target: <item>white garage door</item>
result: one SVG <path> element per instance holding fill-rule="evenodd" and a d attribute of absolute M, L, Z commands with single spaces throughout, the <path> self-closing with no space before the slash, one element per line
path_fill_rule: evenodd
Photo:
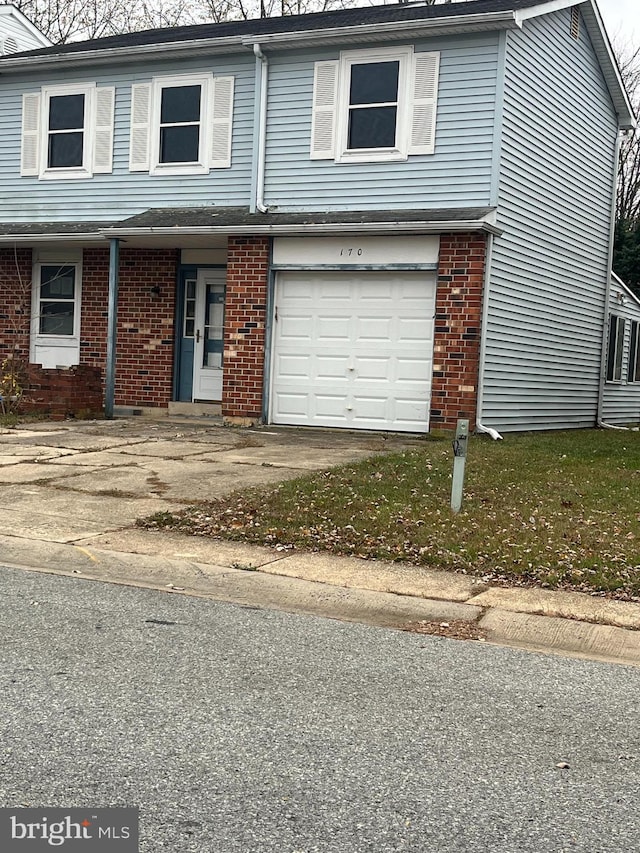
<path fill-rule="evenodd" d="M 428 272 L 351 272 L 285 272 L 278 274 L 276 290 L 271 401 L 271 419 L 273 423 L 420 432 L 427 432 L 431 388 L 435 294 L 435 274 Z"/>

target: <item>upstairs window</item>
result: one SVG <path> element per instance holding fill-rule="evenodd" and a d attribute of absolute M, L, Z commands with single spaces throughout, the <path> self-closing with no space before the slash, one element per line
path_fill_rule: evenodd
<path fill-rule="evenodd" d="M 85 94 L 51 95 L 48 101 L 48 136 L 46 169 L 82 167 L 84 163 L 85 145 L 85 132 L 86 98 Z"/>
<path fill-rule="evenodd" d="M 403 160 L 413 154 L 432 154 L 434 150 L 439 63 L 439 53 L 416 53 L 409 47 L 342 52 L 339 60 L 319 62 L 315 65 L 310 159 L 332 159 L 337 163 Z"/>
<path fill-rule="evenodd" d="M 144 171 L 154 175 L 207 174 L 211 168 L 225 168 L 231 166 L 231 149 L 234 77 L 213 77 L 211 73 L 167 78 L 155 78 L 149 83 L 135 84 L 132 88 L 131 135 L 130 142 L 130 171 Z"/>
<path fill-rule="evenodd" d="M 397 144 L 398 92 L 400 61 L 371 63 L 353 63 L 350 68 L 350 79 L 347 126 L 347 150 L 376 149 L 393 149 Z"/>
<path fill-rule="evenodd" d="M 88 178 L 96 174 L 112 172 L 113 130 L 115 91 L 113 87 L 98 88 L 93 84 L 71 84 L 44 88 L 23 96 L 21 155 L 21 175 L 50 179 Z"/>
<path fill-rule="evenodd" d="M 200 160 L 202 126 L 201 121 L 202 85 L 168 86 L 162 88 L 160 92 L 159 145 L 158 160 L 160 164 L 175 163 L 196 163 Z"/>

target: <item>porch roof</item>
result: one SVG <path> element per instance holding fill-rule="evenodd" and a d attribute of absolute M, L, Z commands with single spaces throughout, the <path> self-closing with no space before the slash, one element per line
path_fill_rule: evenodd
<path fill-rule="evenodd" d="M 276 235 L 316 236 L 349 233 L 388 234 L 391 227 L 397 233 L 429 233 L 470 231 L 502 233 L 495 223 L 495 207 L 405 210 L 334 211 L 330 212 L 250 213 L 247 207 L 208 207 L 151 209 L 123 220 L 96 222 L 33 222 L 0 224 L 0 244 L 79 243 L 85 245 L 103 245 L 112 238 L 118 238 L 130 245 L 189 247 L 211 243 L 211 239 L 222 238 L 220 245 L 225 245 L 227 236 Z"/>

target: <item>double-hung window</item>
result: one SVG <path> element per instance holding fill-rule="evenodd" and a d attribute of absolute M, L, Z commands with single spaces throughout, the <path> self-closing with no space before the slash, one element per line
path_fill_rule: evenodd
<path fill-rule="evenodd" d="M 349 83 L 346 108 L 345 152 L 397 150 L 400 132 L 398 125 L 398 111 L 401 58 L 386 61 L 372 62 L 350 61 L 347 65 Z"/>
<path fill-rule="evenodd" d="M 338 60 L 319 62 L 315 64 L 310 159 L 332 159 L 338 163 L 404 160 L 415 154 L 433 154 L 435 147 L 436 109 L 440 55 L 436 52 L 415 53 L 411 46 L 342 52 Z"/>
<path fill-rule="evenodd" d="M 47 134 L 46 169 L 86 168 L 86 149 L 85 140 L 87 136 L 86 118 L 88 96 L 83 91 L 69 94 L 48 94 L 45 114 L 48 121 Z"/>
<path fill-rule="evenodd" d="M 96 174 L 112 172 L 113 127 L 115 91 L 113 87 L 97 88 L 94 83 L 42 87 L 40 91 L 24 94 L 23 99 L 21 162 L 21 174 L 51 180 L 89 178 Z"/>
<path fill-rule="evenodd" d="M 202 85 L 162 86 L 158 95 L 160 99 L 158 164 L 191 163 L 199 163 L 201 159 L 203 128 L 203 112 Z"/>
<path fill-rule="evenodd" d="M 76 312 L 76 266 L 40 265 L 40 274 L 39 302 L 38 321 L 38 335 L 72 336 L 75 330 Z"/>
<path fill-rule="evenodd" d="M 208 173 L 211 168 L 225 168 L 230 166 L 233 106 L 233 77 L 215 77 L 210 74 L 192 75 L 153 78 L 150 83 L 133 84 L 132 89 L 130 155 L 129 171 L 144 171 L 154 175 L 183 175 Z"/>

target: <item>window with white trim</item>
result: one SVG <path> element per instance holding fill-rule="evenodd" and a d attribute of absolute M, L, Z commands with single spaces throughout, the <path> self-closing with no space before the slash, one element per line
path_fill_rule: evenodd
<path fill-rule="evenodd" d="M 63 266 L 48 264 L 42 264 L 40 270 L 38 320 L 38 335 L 72 336 L 75 332 L 76 320 L 76 268 L 72 265 Z"/>
<path fill-rule="evenodd" d="M 623 317 L 613 314 L 610 315 L 608 344 L 606 380 L 612 382 L 618 382 L 622 381 L 622 374 L 624 350 L 625 330 L 626 321 Z"/>
<path fill-rule="evenodd" d="M 23 107 L 21 153 L 21 175 L 50 180 L 62 179 L 89 178 L 96 174 L 112 172 L 115 89 L 111 87 L 97 87 L 91 83 L 43 87 L 40 91 L 23 94 Z"/>
<path fill-rule="evenodd" d="M 81 296 L 81 263 L 79 253 L 53 253 L 44 251 L 40 253 L 33 270 L 32 316 L 31 325 L 31 360 L 48 368 L 78 365 L 80 356 Z"/>
<path fill-rule="evenodd" d="M 440 54 L 436 52 L 414 53 L 412 46 L 342 52 L 339 59 L 315 63 L 310 159 L 332 159 L 337 163 L 406 160 L 409 155 L 434 153 L 439 62 Z"/>
<path fill-rule="evenodd" d="M 152 78 L 151 82 L 132 85 L 130 154 L 130 171 L 144 171 L 154 175 L 204 174 L 213 168 L 228 168 L 231 164 L 231 148 L 234 77 L 215 77 L 210 74 Z"/>
<path fill-rule="evenodd" d="M 630 344 L 627 371 L 627 382 L 640 382 L 640 323 L 637 321 L 630 321 Z"/>

